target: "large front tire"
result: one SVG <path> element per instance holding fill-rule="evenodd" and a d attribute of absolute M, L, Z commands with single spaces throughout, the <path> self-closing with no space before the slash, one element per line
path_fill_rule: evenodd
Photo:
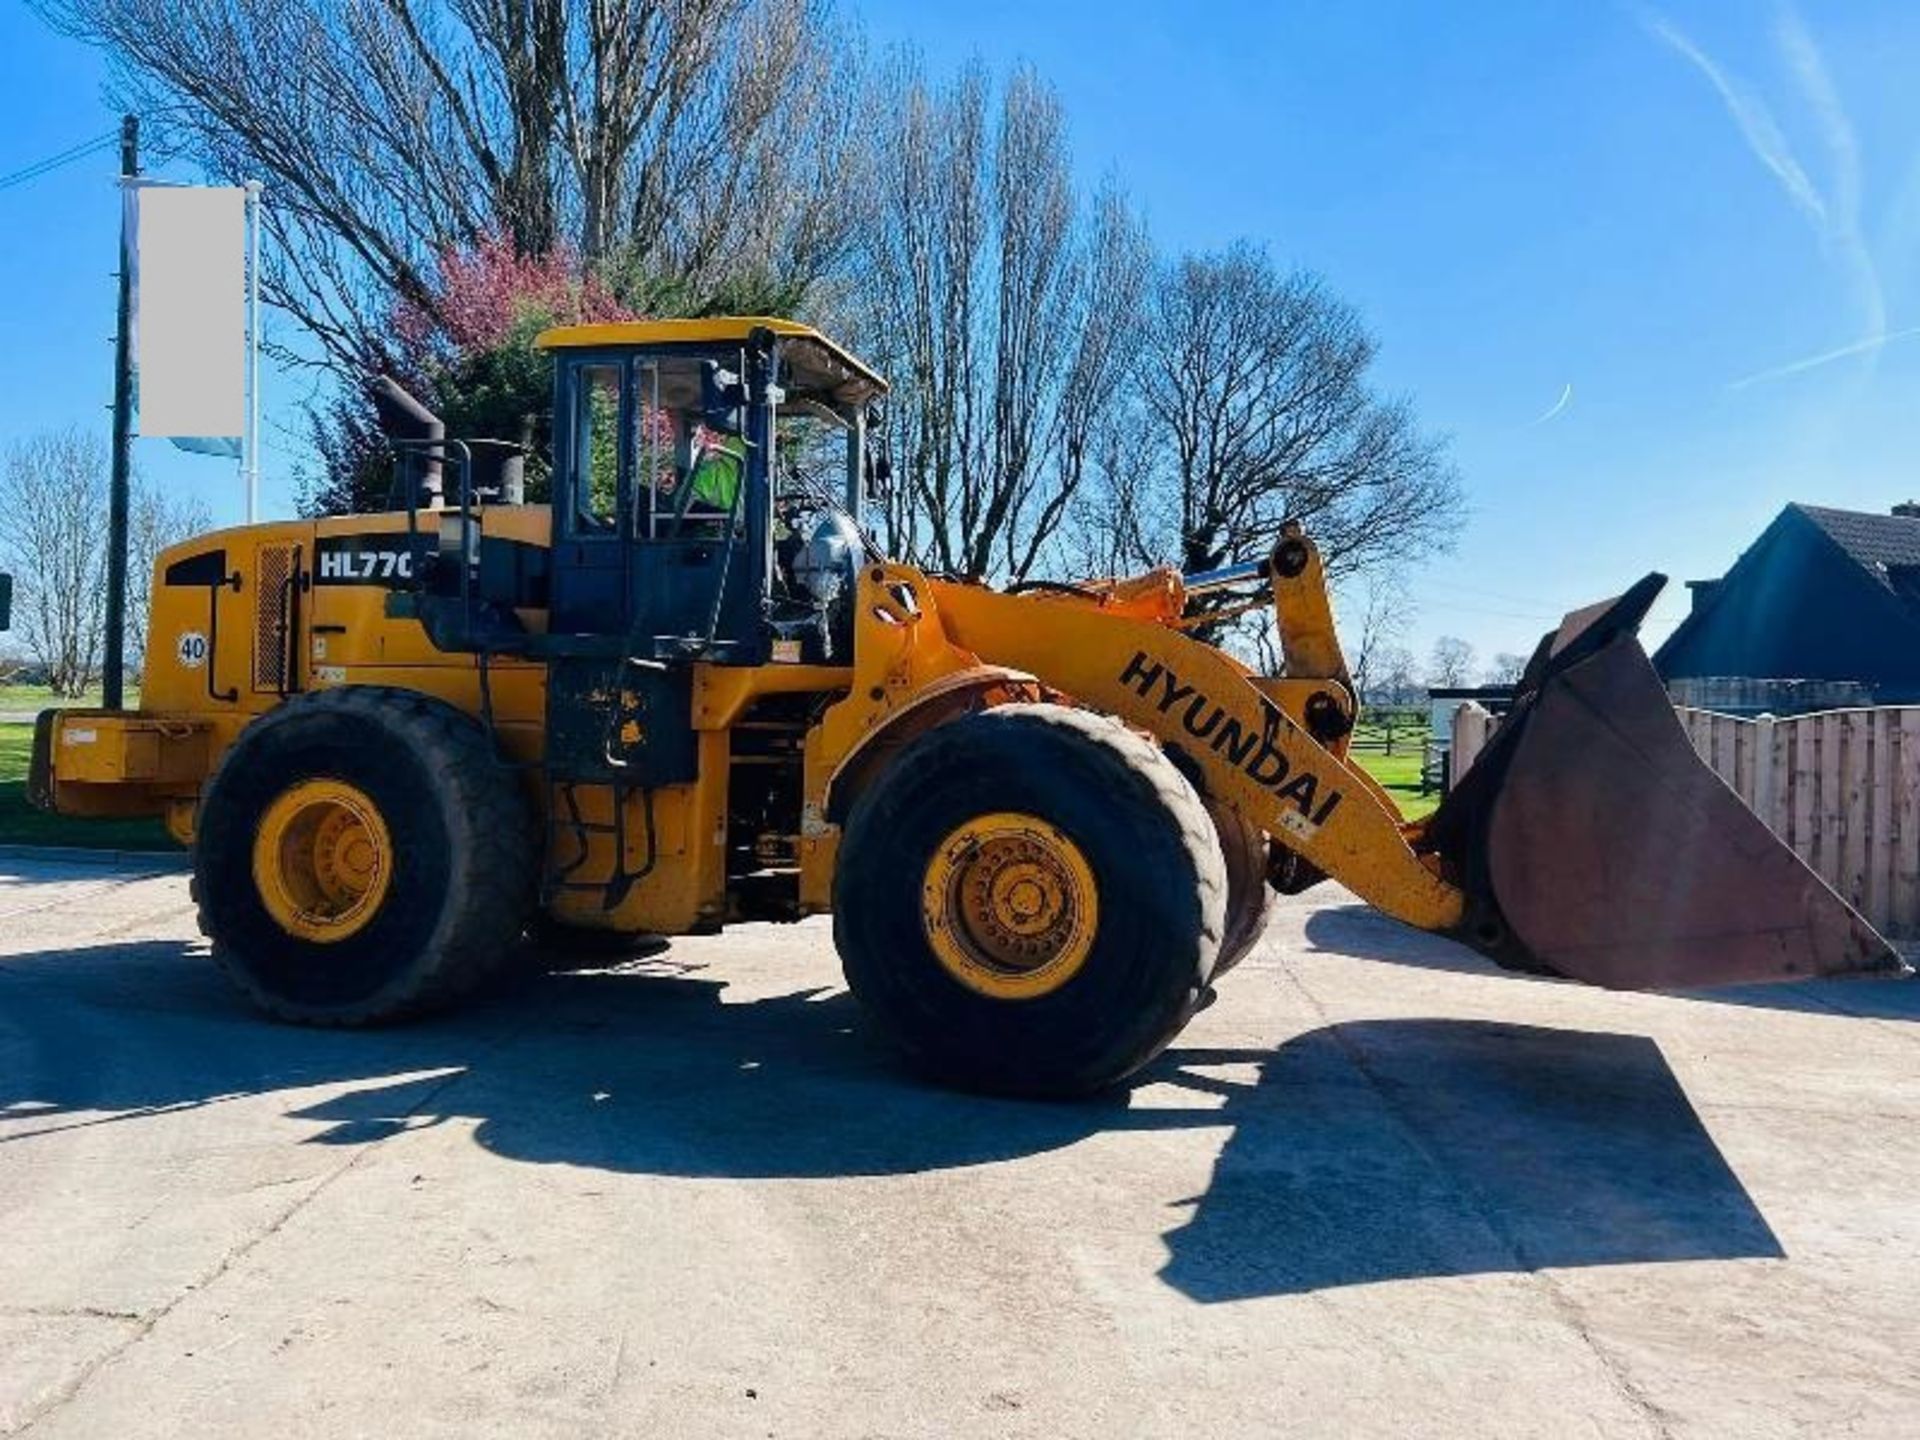
<path fill-rule="evenodd" d="M 396 1020 L 455 1001 L 499 969 L 531 913 L 538 878 L 533 828 L 513 774 L 499 764 L 480 726 L 471 717 L 419 693 L 382 687 L 352 687 L 298 696 L 249 726 L 223 757 L 204 794 L 197 825 L 193 890 L 215 960 L 258 1007 L 282 1021 L 350 1027 Z"/>
<path fill-rule="evenodd" d="M 857 800 L 842 839 L 835 883 L 835 935 L 851 990 L 914 1064 L 944 1082 L 995 1092 L 1055 1096 L 1085 1094 L 1121 1080 L 1160 1053 L 1203 1002 L 1222 937 L 1227 887 L 1216 832 L 1197 794 L 1159 747 L 1109 718 L 1053 705 L 1007 705 L 941 727 L 913 742 Z"/>

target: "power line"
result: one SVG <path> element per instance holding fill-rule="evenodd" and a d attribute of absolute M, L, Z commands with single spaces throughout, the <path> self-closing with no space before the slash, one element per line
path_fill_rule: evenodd
<path fill-rule="evenodd" d="M 0 178 L 0 191 L 29 182 L 66 165 L 111 148 L 115 136 L 109 134 L 78 145 Z"/>
<path fill-rule="evenodd" d="M 33 180 L 64 166 L 110 148 L 118 138 L 117 132 L 111 131 L 78 144 L 4 176 L 0 176 L 0 190 L 6 190 Z"/>
<path fill-rule="evenodd" d="M 1544 622 L 1557 621 L 1567 614 L 1566 610 L 1553 611 L 1545 610 L 1517 610 L 1476 605 L 1441 596 L 1435 598 L 1436 603 L 1429 608 L 1438 610 L 1453 611 L 1504 618 Z"/>
<path fill-rule="evenodd" d="M 1435 576 L 1422 576 L 1419 583 L 1433 587 L 1455 590 L 1470 594 L 1530 605 L 1545 603 L 1538 595 L 1523 595 L 1510 591 L 1498 590 L 1451 580 Z"/>
<path fill-rule="evenodd" d="M 1433 578 L 1421 578 L 1408 588 L 1416 593 L 1427 587 L 1456 591 L 1478 597 L 1486 597 L 1528 607 L 1524 609 L 1470 603 L 1444 595 L 1432 597 L 1436 608 L 1505 618 L 1559 622 L 1566 615 L 1606 597 L 1591 596 L 1582 604 L 1557 604 L 1552 600 L 1537 596 L 1526 596 Z M 1650 614 L 1647 618 L 1650 623 L 1676 622 L 1688 612 L 1682 611 Z"/>
<path fill-rule="evenodd" d="M 1477 597 L 1484 597 L 1534 610 L 1553 610 L 1563 614 L 1601 597 L 1591 595 L 1578 603 L 1564 603 L 1538 595 L 1523 595 L 1508 591 L 1496 590 L 1434 577 L 1422 577 L 1415 585 L 1454 591 Z"/>

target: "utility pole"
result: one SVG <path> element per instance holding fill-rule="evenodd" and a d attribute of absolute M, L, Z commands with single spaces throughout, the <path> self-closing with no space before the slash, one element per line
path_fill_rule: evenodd
<path fill-rule="evenodd" d="M 111 710 L 124 709 L 124 662 L 133 391 L 133 357 L 131 351 L 133 257 L 124 206 L 135 203 L 130 187 L 138 175 L 138 118 L 126 114 L 121 125 L 121 220 L 111 466 L 109 499 L 105 634 L 102 675 L 104 707 Z"/>

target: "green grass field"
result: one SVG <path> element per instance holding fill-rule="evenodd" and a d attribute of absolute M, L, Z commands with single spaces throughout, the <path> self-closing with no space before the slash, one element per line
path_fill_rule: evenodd
<path fill-rule="evenodd" d="M 1423 759 L 1424 724 L 1404 724 L 1396 726 L 1393 737 L 1394 754 L 1384 754 L 1385 732 L 1377 724 L 1363 723 L 1355 731 L 1352 758 L 1392 796 L 1408 819 L 1422 819 L 1436 809 L 1441 798 L 1438 790 L 1422 795 L 1420 782 Z"/>
<path fill-rule="evenodd" d="M 17 724 L 0 724 L 0 843 L 130 850 L 163 850 L 178 849 L 158 819 L 79 819 L 46 814 L 34 809 L 26 799 L 25 784 L 31 750 L 32 726 Z"/>
<path fill-rule="evenodd" d="M 6 685 L 0 687 L 0 711 L 26 712 L 56 707 L 65 708 L 81 708 L 98 707 L 101 703 L 101 695 L 97 688 L 78 698 L 56 698 L 45 685 Z M 126 697 L 128 705 L 138 704 L 138 687 L 128 687 Z"/>
<path fill-rule="evenodd" d="M 1354 752 L 1353 759 L 1392 796 L 1408 819 L 1422 819 L 1436 809 L 1441 798 L 1438 791 L 1422 795 L 1420 783 L 1422 756 L 1417 744 L 1402 747 L 1396 743 L 1396 753 L 1390 757 L 1372 750 Z"/>

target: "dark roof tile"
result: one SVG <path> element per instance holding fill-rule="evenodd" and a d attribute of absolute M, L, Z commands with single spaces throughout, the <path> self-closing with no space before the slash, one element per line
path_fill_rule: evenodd
<path fill-rule="evenodd" d="M 1880 583 L 1906 599 L 1911 587 L 1903 587 L 1893 572 L 1920 566 L 1920 518 L 1868 512 L 1857 512 L 1798 504 L 1792 506 L 1817 526 Z"/>

